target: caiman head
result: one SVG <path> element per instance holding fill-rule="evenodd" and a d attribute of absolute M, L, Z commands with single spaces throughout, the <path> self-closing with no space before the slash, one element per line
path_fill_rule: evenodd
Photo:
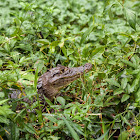
<path fill-rule="evenodd" d="M 45 95 L 48 99 L 52 100 L 53 98 L 60 90 L 61 89 L 65 87 L 72 82 L 77 79 L 85 73 L 86 73 L 91 70 L 92 66 L 92 64 L 88 63 L 87 62 L 84 66 L 69 68 L 71 67 L 67 67 L 60 65 L 59 65 L 56 67 L 51 69 L 45 73 L 41 76 L 39 77 L 38 82 L 37 89 L 38 87 L 38 93 L 41 94 Z"/>

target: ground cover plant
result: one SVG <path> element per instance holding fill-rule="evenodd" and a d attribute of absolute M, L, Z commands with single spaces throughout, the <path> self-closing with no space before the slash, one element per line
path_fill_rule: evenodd
<path fill-rule="evenodd" d="M 0 139 L 15 140 L 31 139 L 56 140 L 79 140 L 92 140 L 97 139 L 112 140 L 116 139 L 123 140 L 131 139 L 136 140 L 140 138 L 140 61 L 140 4 L 139 0 L 109 0 L 105 1 L 99 0 L 38 0 L 1 0 L 0 3 L 0 76 Z M 42 107 L 38 98 L 36 102 L 33 101 L 34 96 L 37 95 L 37 81 L 38 77 L 49 69 L 60 64 L 71 67 L 82 65 L 88 62 L 94 64 L 91 71 L 65 88 L 61 90 L 61 96 L 55 98 L 53 102 L 46 99 L 46 105 L 43 112 Z M 30 99 L 32 104 L 25 103 L 22 97 L 15 99 L 10 99 L 9 96 L 11 89 L 18 89 Z M 16 107 L 21 103 L 24 107 L 17 110 Z"/>

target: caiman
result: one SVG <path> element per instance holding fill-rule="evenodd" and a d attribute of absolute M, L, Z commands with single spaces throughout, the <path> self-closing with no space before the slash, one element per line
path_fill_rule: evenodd
<path fill-rule="evenodd" d="M 58 66 L 49 70 L 45 73 L 39 77 L 38 81 L 37 90 L 38 88 L 38 93 L 39 95 L 43 95 L 48 98 L 48 99 L 52 101 L 53 99 L 60 90 L 65 87 L 69 84 L 77 79 L 85 73 L 86 73 L 91 70 L 93 64 L 87 63 L 85 65 L 78 67 L 68 67 L 60 65 L 56 65 Z M 11 96 L 11 98 L 15 98 L 18 96 L 14 94 L 16 93 L 12 93 Z M 18 93 L 19 95 L 19 92 L 15 92 Z"/>

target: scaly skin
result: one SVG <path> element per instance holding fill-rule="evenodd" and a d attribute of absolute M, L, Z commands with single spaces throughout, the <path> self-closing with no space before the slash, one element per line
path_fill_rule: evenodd
<path fill-rule="evenodd" d="M 51 69 L 47 72 L 43 74 L 43 75 L 39 77 L 38 82 L 37 89 L 38 87 L 38 93 L 41 94 L 45 95 L 48 99 L 52 100 L 55 95 L 56 97 L 56 95 L 60 90 L 61 89 L 65 87 L 69 84 L 77 79 L 85 73 L 86 73 L 91 70 L 92 66 L 92 64 L 88 63 L 87 62 L 84 66 L 76 67 L 71 68 L 60 65 L 59 65 L 56 67 Z"/>

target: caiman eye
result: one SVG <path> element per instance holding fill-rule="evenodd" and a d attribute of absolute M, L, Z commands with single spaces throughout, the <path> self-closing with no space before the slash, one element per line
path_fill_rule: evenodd
<path fill-rule="evenodd" d="M 57 75 L 61 74 L 61 71 L 55 73 L 54 72 L 53 77 Z"/>
<path fill-rule="evenodd" d="M 65 70 L 66 72 L 68 68 L 66 67 L 60 70 L 60 72 L 61 74 L 65 72 Z"/>
<path fill-rule="evenodd" d="M 61 69 L 61 74 L 65 72 L 65 68 L 63 69 Z"/>

